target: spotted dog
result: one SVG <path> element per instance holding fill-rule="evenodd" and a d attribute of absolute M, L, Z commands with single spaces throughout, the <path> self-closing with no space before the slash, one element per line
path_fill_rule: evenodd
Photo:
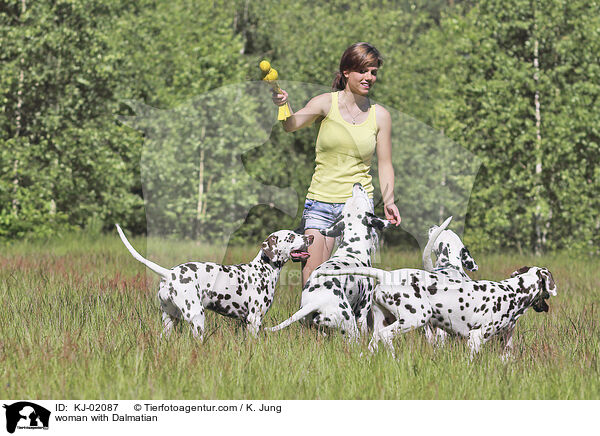
<path fill-rule="evenodd" d="M 204 329 L 205 309 L 209 309 L 225 316 L 239 319 L 246 323 L 249 331 L 256 336 L 261 325 L 262 320 L 272 304 L 275 289 L 281 269 L 287 260 L 299 261 L 308 258 L 307 248 L 313 241 L 313 235 L 304 236 L 288 230 L 283 230 L 273 233 L 264 241 L 258 254 L 250 263 L 235 265 L 222 265 L 210 262 L 188 262 L 169 269 L 164 268 L 142 257 L 130 244 L 117 223 L 117 230 L 122 241 L 133 256 L 161 277 L 158 294 L 162 313 L 163 327 L 163 335 L 169 334 L 175 322 L 182 319 L 190 323 L 194 337 L 202 339 Z"/>
<path fill-rule="evenodd" d="M 429 229 L 429 240 L 423 253 L 423 266 L 426 271 L 433 272 L 438 272 L 443 275 L 453 276 L 458 277 L 464 280 L 470 280 L 470 277 L 465 273 L 464 268 L 470 271 L 478 271 L 478 266 L 466 247 L 456 233 L 446 228 L 452 219 L 450 216 L 441 226 L 434 226 Z M 429 322 L 425 327 L 425 333 L 428 341 L 433 344 L 436 343 L 443 344 L 447 335 L 444 330 L 438 328 L 434 330 Z M 432 250 L 436 257 L 435 267 L 432 263 L 431 258 Z"/>
<path fill-rule="evenodd" d="M 505 358 L 512 349 L 512 336 L 517 320 L 532 306 L 536 312 L 547 312 L 549 308 L 545 300 L 552 296 L 556 296 L 556 286 L 552 275 L 546 268 L 532 267 L 524 267 L 512 274 L 510 278 L 499 282 L 464 280 L 437 272 L 431 272 L 415 269 L 402 269 L 389 272 L 375 268 L 364 267 L 360 268 L 346 268 L 333 271 L 323 271 L 322 275 L 362 275 L 378 279 L 379 284 L 374 291 L 374 307 L 397 320 L 390 325 L 375 331 L 368 348 L 372 351 L 376 350 L 378 341 L 382 340 L 394 356 L 392 337 L 397 333 L 402 333 L 423 326 L 429 322 L 435 327 L 443 329 L 447 333 L 468 338 L 468 344 L 471 350 L 471 357 L 493 336 L 500 335 L 503 339 Z"/>
<path fill-rule="evenodd" d="M 372 305 L 373 284 L 371 280 L 351 276 L 321 280 L 317 279 L 321 271 L 334 271 L 346 268 L 370 267 L 373 245 L 372 229 L 382 230 L 390 225 L 389 221 L 380 219 L 370 212 L 370 203 L 367 193 L 360 184 L 354 184 L 352 197 L 346 201 L 339 220 L 327 229 L 321 230 L 322 235 L 334 237 L 342 236 L 342 240 L 333 256 L 314 270 L 304 286 L 302 292 L 300 309 L 287 320 L 274 327 L 266 330 L 278 331 L 299 320 L 321 327 L 338 328 L 352 340 L 358 338 L 360 326 L 361 332 L 367 333 L 367 317 Z"/>

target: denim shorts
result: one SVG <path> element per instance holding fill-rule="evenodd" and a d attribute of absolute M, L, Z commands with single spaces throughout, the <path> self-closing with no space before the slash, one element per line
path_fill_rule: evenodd
<path fill-rule="evenodd" d="M 319 230 L 329 228 L 339 217 L 345 203 L 328 203 L 306 198 L 302 217 L 303 223 L 303 229 L 315 229 Z M 374 204 L 372 199 L 370 199 L 371 207 L 371 212 L 373 212 Z"/>

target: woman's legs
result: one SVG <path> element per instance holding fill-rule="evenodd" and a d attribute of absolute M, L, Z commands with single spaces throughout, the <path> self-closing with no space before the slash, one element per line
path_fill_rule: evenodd
<path fill-rule="evenodd" d="M 317 229 L 305 229 L 304 235 L 313 235 L 314 239 L 313 243 L 307 248 L 310 256 L 303 265 L 302 272 L 302 285 L 304 286 L 310 275 L 314 269 L 330 258 L 334 246 L 335 238 L 323 236 Z"/>

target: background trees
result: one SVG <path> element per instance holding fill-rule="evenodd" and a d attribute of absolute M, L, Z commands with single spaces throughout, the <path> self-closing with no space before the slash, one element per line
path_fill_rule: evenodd
<path fill-rule="evenodd" d="M 231 233 L 237 240 L 260 239 L 266 230 L 296 226 L 300 217 L 293 212 L 301 204 L 312 173 L 316 127 L 288 135 L 275 123 L 267 89 L 258 85 L 257 62 L 268 57 L 288 82 L 293 107 L 300 107 L 312 93 L 327 91 L 343 50 L 351 43 L 365 39 L 378 47 L 386 59 L 372 97 L 394 113 L 396 197 L 404 212 L 406 232 L 387 236 L 389 243 L 407 243 L 422 235 L 422 229 L 411 222 L 427 226 L 444 214 L 466 215 L 465 237 L 472 246 L 490 249 L 550 250 L 569 247 L 597 253 L 599 242 L 600 185 L 598 123 L 600 6 L 597 1 L 523 0 L 464 2 L 369 1 L 358 4 L 341 0 L 325 3 L 239 0 L 226 6 L 208 1 L 17 1 L 0 3 L 0 238 L 47 236 L 77 228 L 108 229 L 118 220 L 136 232 L 169 230 L 180 236 L 218 241 Z M 219 212 L 230 207 L 241 212 L 232 219 Z"/>

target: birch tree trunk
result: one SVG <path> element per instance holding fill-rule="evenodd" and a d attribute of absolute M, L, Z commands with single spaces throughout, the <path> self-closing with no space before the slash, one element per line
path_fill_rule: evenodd
<path fill-rule="evenodd" d="M 15 123 L 16 127 L 15 137 L 19 137 L 21 135 L 22 125 L 22 113 L 21 111 L 23 102 L 22 97 L 23 91 L 24 75 L 25 59 L 23 54 L 20 60 L 21 65 L 19 75 L 17 94 L 16 117 Z M 18 158 L 13 161 L 13 172 L 14 176 L 13 181 L 13 189 L 12 210 L 13 214 L 18 215 L 19 202 L 17 196 L 20 182 L 18 174 L 19 166 L 19 161 Z M 21 18 L 23 17 L 26 11 L 26 0 L 21 0 Z"/>
<path fill-rule="evenodd" d="M 543 169 L 543 155 L 541 129 L 541 110 L 539 86 L 539 41 L 536 36 L 534 43 L 534 71 L 535 95 L 534 99 L 535 109 L 536 131 L 535 154 L 536 158 L 535 175 L 535 194 L 536 208 L 534 216 L 535 234 L 536 239 L 535 244 L 535 254 L 540 256 L 546 245 L 547 234 L 550 224 L 551 212 L 543 199 L 541 198 L 544 192 L 542 175 Z M 537 23 L 534 23 L 534 33 L 537 33 Z M 544 203 L 544 208 L 541 207 Z"/>
<path fill-rule="evenodd" d="M 539 203 L 540 187 L 540 182 L 542 170 L 541 141 L 541 119 L 539 95 L 539 90 L 538 86 L 539 82 L 539 41 L 536 39 L 534 43 L 534 70 L 535 94 L 535 108 L 536 130 L 535 157 L 536 156 L 535 176 L 536 186 L 535 192 L 537 205 L 536 204 L 535 219 L 535 233 L 536 235 L 535 250 L 536 255 L 540 255 L 542 247 L 541 222 L 541 208 Z"/>
<path fill-rule="evenodd" d="M 204 148 L 201 148 L 200 153 L 199 171 L 198 182 L 198 197 L 196 213 L 196 219 L 194 231 L 194 235 L 196 238 L 199 234 L 200 226 L 202 219 L 205 215 L 206 211 L 206 205 L 204 200 L 205 190 L 205 153 Z M 200 143 L 204 142 L 206 131 L 204 125 L 201 130 Z"/>

